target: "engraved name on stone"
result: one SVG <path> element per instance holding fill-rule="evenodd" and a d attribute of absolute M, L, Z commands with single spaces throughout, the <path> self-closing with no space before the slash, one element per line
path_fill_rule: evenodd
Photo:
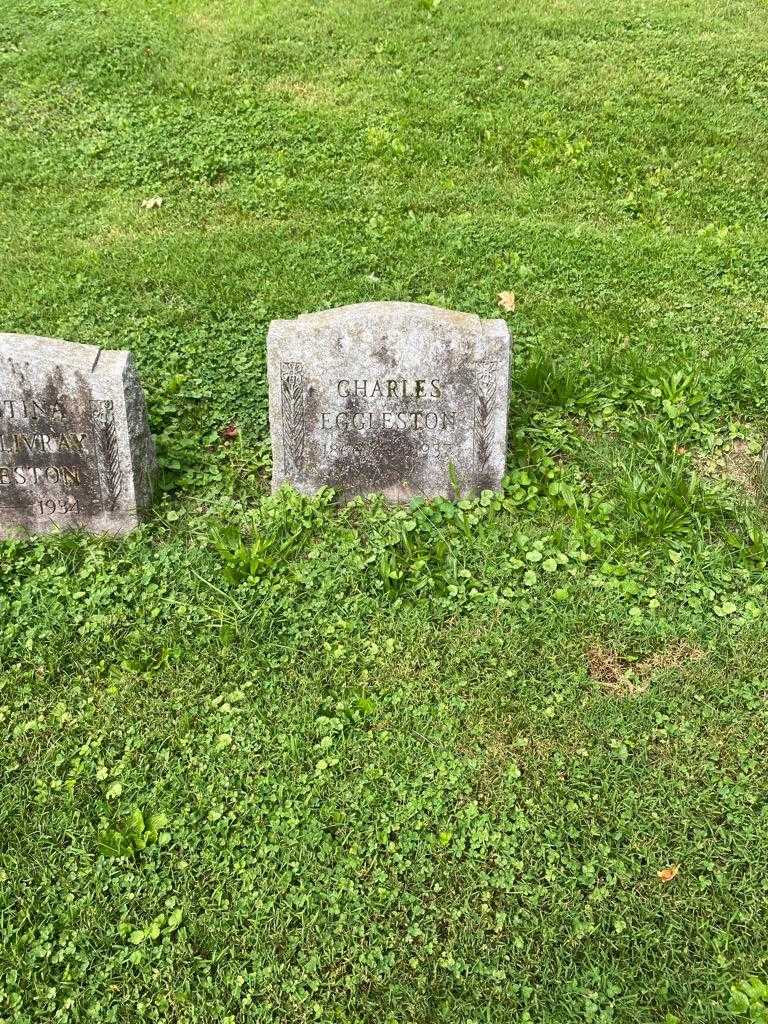
<path fill-rule="evenodd" d="M 503 320 L 483 321 L 475 316 L 417 304 L 386 302 L 363 304 L 299 317 L 296 321 L 273 321 L 268 338 L 270 413 L 273 448 L 273 489 L 287 481 L 306 494 L 325 486 L 335 487 L 344 497 L 377 492 L 397 501 L 498 488 L 504 471 L 510 343 L 508 328 Z"/>
<path fill-rule="evenodd" d="M 0 334 L 0 537 L 12 537 L 77 528 L 99 533 L 124 533 L 136 526 L 150 502 L 155 464 L 154 446 L 149 430 L 144 399 L 129 353 L 26 335 Z"/>

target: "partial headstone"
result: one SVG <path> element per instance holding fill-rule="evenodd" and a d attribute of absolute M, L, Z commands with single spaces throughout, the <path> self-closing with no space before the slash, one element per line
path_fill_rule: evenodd
<path fill-rule="evenodd" d="M 343 307 L 271 323 L 267 340 L 270 418 L 273 456 L 273 491 L 286 482 L 307 495 L 329 485 L 346 498 L 378 492 L 393 501 L 404 502 L 414 497 L 455 497 L 499 488 L 505 468 L 510 339 L 507 323 L 425 305 L 399 302 L 375 302 Z"/>
<path fill-rule="evenodd" d="M 154 443 L 149 430 L 145 402 L 130 353 L 34 336 L 0 334 L 0 537 L 14 537 L 72 529 L 109 534 L 123 534 L 135 527 L 151 501 L 155 459 Z"/>

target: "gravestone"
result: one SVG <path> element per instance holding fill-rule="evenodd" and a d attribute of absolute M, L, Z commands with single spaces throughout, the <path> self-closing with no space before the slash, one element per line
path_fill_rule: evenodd
<path fill-rule="evenodd" d="M 96 533 L 121 534 L 133 529 L 150 503 L 155 462 L 154 444 L 148 426 L 144 398 L 130 353 L 34 336 L 0 334 L 0 537 L 13 537 L 77 528 Z"/>
<path fill-rule="evenodd" d="M 273 456 L 273 491 L 286 482 L 308 495 L 328 485 L 346 498 L 377 492 L 394 501 L 405 502 L 414 497 L 451 497 L 499 488 L 505 466 L 510 337 L 506 323 L 426 305 L 396 302 L 374 302 L 338 308 L 271 323 L 267 339 L 270 416 Z"/>

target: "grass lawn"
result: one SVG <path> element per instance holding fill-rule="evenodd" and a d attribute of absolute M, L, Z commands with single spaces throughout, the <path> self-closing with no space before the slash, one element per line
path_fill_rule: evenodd
<path fill-rule="evenodd" d="M 0 329 L 132 349 L 143 378 L 163 470 L 162 491 L 149 524 L 121 542 L 71 536 L 0 544 L 0 1022 L 335 1022 L 341 1024 L 737 1021 L 759 993 L 729 995 L 740 979 L 768 977 L 767 867 L 768 527 L 756 481 L 756 457 L 768 428 L 768 6 L 759 0 L 51 0 L 4 0 L 0 14 Z M 399 298 L 495 316 L 500 290 L 517 294 L 508 473 L 502 494 L 393 512 L 373 500 L 338 509 L 330 497 L 271 496 L 264 341 L 269 320 L 352 302 Z"/>

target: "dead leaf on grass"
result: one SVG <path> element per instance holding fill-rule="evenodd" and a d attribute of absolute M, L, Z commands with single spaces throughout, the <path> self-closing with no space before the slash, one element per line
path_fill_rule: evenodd
<path fill-rule="evenodd" d="M 220 429 L 219 434 L 222 441 L 228 442 L 237 438 L 239 433 L 237 426 L 232 423 Z"/>
<path fill-rule="evenodd" d="M 158 196 L 145 198 L 141 202 L 141 207 L 144 209 L 159 209 L 163 204 L 163 198 Z"/>
<path fill-rule="evenodd" d="M 502 291 L 497 295 L 498 304 L 504 311 L 514 313 L 516 308 L 516 302 L 515 293 L 512 291 Z"/>
<path fill-rule="evenodd" d="M 657 875 L 663 883 L 667 883 L 673 880 L 679 873 L 679 864 L 671 864 L 662 869 L 657 872 Z"/>

